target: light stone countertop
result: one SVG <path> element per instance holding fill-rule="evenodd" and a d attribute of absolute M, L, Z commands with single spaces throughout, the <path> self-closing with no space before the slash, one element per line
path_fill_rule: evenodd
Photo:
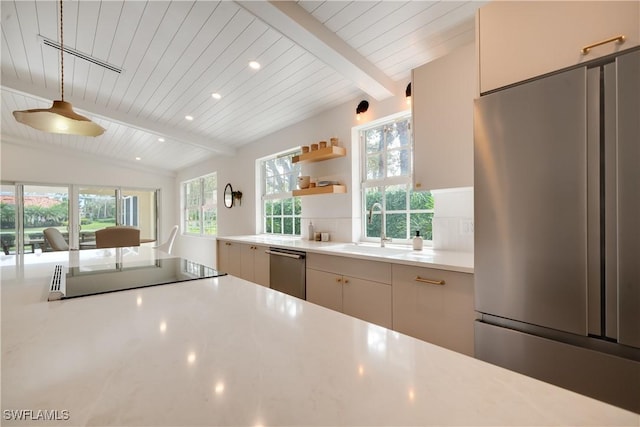
<path fill-rule="evenodd" d="M 421 251 L 415 251 L 410 246 L 402 245 L 387 244 L 385 248 L 381 248 L 379 244 L 367 243 L 322 242 L 310 241 L 297 237 L 291 237 L 264 235 L 246 235 L 244 236 L 218 236 L 217 240 L 232 242 L 271 246 L 291 249 L 328 255 L 343 256 L 355 258 L 446 270 L 468 273 L 473 273 L 474 261 L 474 256 L 472 252 L 466 252 L 435 250 L 427 246 Z"/>
<path fill-rule="evenodd" d="M 74 253 L 63 252 L 2 258 L 2 425 L 203 426 L 282 426 L 431 425 L 639 426 L 639 415 L 333 311 L 231 276 L 150 287 L 60 301 L 46 302 L 48 283 L 54 264 L 102 268 L 115 262 L 107 249 Z M 56 411 L 60 419 L 48 422 L 30 419 L 20 422 L 9 419 L 14 410 L 31 410 L 31 417 L 43 414 L 37 410 Z M 148 258 L 156 252 L 143 246 L 127 253 L 125 259 Z"/>

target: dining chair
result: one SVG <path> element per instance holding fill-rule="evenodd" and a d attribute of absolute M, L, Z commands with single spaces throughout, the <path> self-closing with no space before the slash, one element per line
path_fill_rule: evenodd
<path fill-rule="evenodd" d="M 51 248 L 55 251 L 69 251 L 69 246 L 67 242 L 62 234 L 58 229 L 54 228 L 48 228 L 43 231 L 46 240 Z"/>
<path fill-rule="evenodd" d="M 172 249 L 178 230 L 178 225 L 174 225 L 170 233 L 169 238 L 163 243 L 152 247 L 154 248 L 165 252 L 169 254 L 171 254 Z"/>
<path fill-rule="evenodd" d="M 140 246 L 140 229 L 128 226 L 113 226 L 95 231 L 96 244 L 96 248 L 108 248 L 119 247 Z"/>

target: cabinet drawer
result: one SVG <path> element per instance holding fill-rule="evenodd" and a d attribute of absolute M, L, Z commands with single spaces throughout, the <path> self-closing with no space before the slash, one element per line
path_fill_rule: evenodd
<path fill-rule="evenodd" d="M 375 281 L 377 282 L 391 284 L 391 264 L 382 262 L 357 259 L 348 257 L 334 256 L 312 253 L 308 253 L 306 266 L 309 268 L 362 279 Z"/>
<path fill-rule="evenodd" d="M 392 298 L 393 330 L 469 355 L 473 355 L 473 329 L 475 317 L 473 287 L 473 278 L 471 274 L 393 264 Z M 445 283 L 441 284 L 427 283 L 431 281 Z"/>

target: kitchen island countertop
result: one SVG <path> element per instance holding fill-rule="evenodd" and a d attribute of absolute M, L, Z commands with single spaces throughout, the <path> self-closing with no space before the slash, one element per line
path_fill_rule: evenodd
<path fill-rule="evenodd" d="M 475 425 L 612 425 L 639 426 L 640 416 L 592 399 L 359 320 L 231 276 L 143 288 L 67 300 L 46 302 L 47 288 L 53 264 L 107 265 L 112 262 L 108 251 L 95 250 L 78 255 L 66 252 L 8 258 L 2 260 L 2 397 L 3 425 L 104 425 L 151 426 L 232 425 L 255 426 L 280 425 Z M 43 409 L 60 418 L 52 421 L 33 420 Z M 137 248 L 131 256 L 147 256 L 151 248 Z M 19 413 L 32 417 L 22 422 L 14 419 Z"/>

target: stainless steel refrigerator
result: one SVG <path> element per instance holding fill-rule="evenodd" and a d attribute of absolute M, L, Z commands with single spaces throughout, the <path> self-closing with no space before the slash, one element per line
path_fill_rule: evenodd
<path fill-rule="evenodd" d="M 475 325 L 475 356 L 481 359 L 640 413 L 640 50 L 635 49 L 484 95 L 475 101 L 475 275 L 475 301 L 478 318 Z"/>

